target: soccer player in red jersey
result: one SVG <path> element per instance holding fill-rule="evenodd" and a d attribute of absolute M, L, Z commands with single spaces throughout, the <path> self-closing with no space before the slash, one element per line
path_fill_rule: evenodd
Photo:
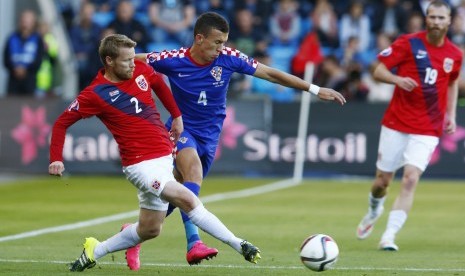
<path fill-rule="evenodd" d="M 260 257 L 260 250 L 251 243 L 237 237 L 214 215 L 205 209 L 200 200 L 189 190 L 175 180 L 173 173 L 173 162 L 172 151 L 174 146 L 169 134 L 162 122 L 152 97 L 152 88 L 173 118 L 171 133 L 175 142 L 183 130 L 183 124 L 181 114 L 170 91 L 159 74 L 143 62 L 135 60 L 135 42 L 123 35 L 109 35 L 100 42 L 99 54 L 104 66 L 90 85 L 84 89 L 67 109 L 59 117 L 53 127 L 50 149 L 50 157 L 49 174 L 61 176 L 64 169 L 62 154 L 67 128 L 81 119 L 97 116 L 105 125 L 113 135 L 119 147 L 124 172 L 128 180 L 137 188 L 140 208 L 139 221 L 124 228 L 113 236 L 101 242 L 91 237 L 85 239 L 83 254 L 68 267 L 72 271 L 81 271 L 95 266 L 96 260 L 112 252 L 128 249 L 159 235 L 170 202 L 185 212 L 195 225 L 233 248 L 249 262 L 256 263 Z"/>
<path fill-rule="evenodd" d="M 413 204 L 415 190 L 422 174 L 426 168 L 443 132 L 450 134 L 456 130 L 456 107 L 458 92 L 458 78 L 463 56 L 462 51 L 446 37 L 451 20 L 451 9 L 445 1 L 435 0 L 428 5 L 426 16 L 426 31 L 404 35 L 400 36 L 390 47 L 382 51 L 378 56 L 380 62 L 374 72 L 374 76 L 380 81 L 396 85 L 394 94 L 382 121 L 379 144 L 376 175 L 369 196 L 369 205 L 368 212 L 358 226 L 356 235 L 360 239 L 365 239 L 371 234 L 375 222 L 381 215 L 384 209 L 383 205 L 386 197 L 388 188 L 396 170 L 403 167 L 403 175 L 401 181 L 401 190 L 395 201 L 389 214 L 386 229 L 381 238 L 378 249 L 392 251 L 397 251 L 398 247 L 395 243 L 395 237 L 402 227 Z M 396 74 L 392 73 L 393 68 L 397 70 Z"/>

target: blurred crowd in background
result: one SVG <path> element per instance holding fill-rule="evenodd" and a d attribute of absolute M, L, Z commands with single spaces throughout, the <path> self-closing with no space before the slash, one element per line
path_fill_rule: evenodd
<path fill-rule="evenodd" d="M 349 101 L 386 102 L 390 100 L 394 86 L 374 81 L 372 74 L 377 54 L 391 44 L 398 35 L 420 31 L 424 28 L 424 15 L 430 0 L 235 0 L 81 0 L 54 0 L 64 21 L 77 62 L 80 90 L 88 85 L 101 66 L 98 54 L 98 44 L 103 37 L 112 33 L 123 33 L 137 42 L 137 52 L 161 51 L 190 46 L 193 39 L 193 26 L 198 15 L 207 11 L 214 11 L 224 16 L 230 22 L 230 32 L 227 46 L 234 47 L 262 63 L 302 77 L 308 62 L 316 64 L 313 83 L 334 89 L 342 93 Z M 57 43 L 46 24 L 38 20 L 39 16 L 33 10 L 24 10 L 18 21 L 17 32 L 11 35 L 4 46 L 4 64 L 9 73 L 8 95 L 33 95 L 38 98 L 54 96 L 53 68 L 57 53 Z M 275 101 L 289 102 L 298 100 L 300 92 L 248 76 L 238 75 L 233 77 L 228 94 L 228 98 L 253 97 L 257 95 L 269 97 Z M 465 0 L 448 0 L 453 10 L 449 38 L 465 51 Z M 464 63 L 460 83 L 460 104 L 465 106 L 465 67 Z M 20 39 L 27 39 L 33 47 L 18 47 Z M 20 60 L 14 60 L 21 54 L 20 50 L 25 52 Z M 16 83 L 9 83 L 16 78 Z"/>

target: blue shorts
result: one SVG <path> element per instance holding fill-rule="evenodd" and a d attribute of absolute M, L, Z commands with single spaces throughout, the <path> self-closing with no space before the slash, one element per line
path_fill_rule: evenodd
<path fill-rule="evenodd" d="M 177 148 L 177 152 L 185 148 L 193 148 L 196 150 L 201 162 L 202 166 L 203 174 L 203 179 L 207 176 L 215 157 L 218 141 L 204 141 L 200 139 L 197 139 L 193 136 L 186 130 L 184 130 L 176 144 Z"/>

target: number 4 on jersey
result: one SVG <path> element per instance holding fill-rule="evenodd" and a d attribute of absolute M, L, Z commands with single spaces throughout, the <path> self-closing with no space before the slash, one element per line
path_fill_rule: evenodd
<path fill-rule="evenodd" d="M 207 102 L 206 91 L 201 91 L 198 99 L 198 104 L 203 104 L 205 107 L 207 104 Z"/>

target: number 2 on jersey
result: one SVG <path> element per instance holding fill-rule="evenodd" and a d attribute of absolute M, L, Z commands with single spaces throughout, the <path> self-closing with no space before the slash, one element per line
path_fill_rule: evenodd
<path fill-rule="evenodd" d="M 130 102 L 135 104 L 135 108 L 136 114 L 141 112 L 143 110 L 139 107 L 139 103 L 137 99 L 138 98 L 132 97 L 130 100 Z"/>
<path fill-rule="evenodd" d="M 207 102 L 206 91 L 201 91 L 198 99 L 198 104 L 203 104 L 205 107 L 207 104 Z"/>

